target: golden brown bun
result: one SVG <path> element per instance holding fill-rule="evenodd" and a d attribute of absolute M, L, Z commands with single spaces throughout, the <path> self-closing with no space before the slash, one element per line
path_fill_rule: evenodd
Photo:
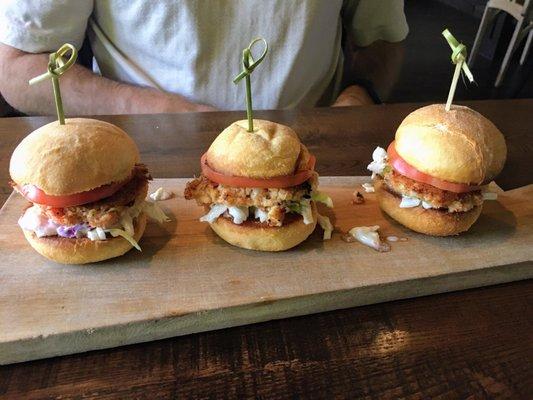
<path fill-rule="evenodd" d="M 281 227 L 269 227 L 263 224 L 252 222 L 246 222 L 241 225 L 234 224 L 230 219 L 219 217 L 215 222 L 210 224 L 212 229 L 223 239 L 229 243 L 238 247 L 252 250 L 267 251 L 281 251 L 289 249 L 303 242 L 315 229 L 317 222 L 317 212 L 315 204 L 312 202 L 313 216 L 314 222 L 307 225 L 303 223 L 303 218 L 299 216 L 282 225 Z"/>
<path fill-rule="evenodd" d="M 229 175 L 263 179 L 292 174 L 300 168 L 300 164 L 306 166 L 309 155 L 306 148 L 302 145 L 296 133 L 289 127 L 269 121 L 261 120 L 254 120 L 254 132 L 247 132 L 248 120 L 242 120 L 233 123 L 218 135 L 211 145 L 207 152 L 207 162 L 211 168 L 224 174 Z"/>
<path fill-rule="evenodd" d="M 134 166 L 139 160 L 139 154 L 136 144 L 124 131 L 116 126 L 106 122 L 92 119 L 76 118 L 66 120 L 65 126 L 56 121 L 43 126 L 33 132 L 23 139 L 13 153 L 10 163 L 10 171 L 11 177 L 18 185 L 31 184 L 35 185 L 49 195 L 65 195 L 83 192 L 109 183 L 123 181 L 129 176 Z"/>
<path fill-rule="evenodd" d="M 105 260 L 123 255 L 133 247 L 128 241 L 121 237 L 109 238 L 104 241 L 92 241 L 87 238 L 74 239 L 64 238 L 57 236 L 44 237 L 40 238 L 36 236 L 34 232 L 23 229 L 24 235 L 32 247 L 39 253 L 50 260 L 63 264 L 81 264 L 92 263 Z M 146 215 L 142 212 L 137 218 L 134 225 L 135 230 L 134 239 L 138 242 L 143 235 L 146 225 Z"/>
<path fill-rule="evenodd" d="M 399 207 L 401 201 L 400 197 L 396 196 L 385 189 L 384 184 L 381 180 L 376 180 L 374 183 L 377 198 L 381 209 L 392 218 L 408 228 L 414 231 L 428 235 L 437 236 L 445 236 L 456 235 L 469 229 L 475 222 L 478 218 L 482 210 L 482 206 L 477 206 L 466 212 L 445 212 L 433 209 L 424 209 L 423 207 L 403 208 Z"/>
<path fill-rule="evenodd" d="M 452 105 L 451 109 L 447 112 L 443 104 L 434 104 L 416 110 L 407 116 L 403 121 L 396 132 L 395 147 L 399 155 L 408 163 L 420 171 L 440 179 L 451 182 L 471 184 L 480 184 L 492 180 L 501 170 L 505 162 L 507 150 L 503 135 L 493 123 L 477 112 L 465 106 Z"/>

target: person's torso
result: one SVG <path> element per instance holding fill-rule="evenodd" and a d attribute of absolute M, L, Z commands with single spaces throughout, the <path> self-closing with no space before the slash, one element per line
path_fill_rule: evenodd
<path fill-rule="evenodd" d="M 252 75 L 254 109 L 314 106 L 338 74 L 342 56 L 340 14 L 343 0 L 322 1 L 318 0 L 204 0 L 200 1 L 188 0 L 147 1 L 143 0 L 96 0 L 89 30 L 92 48 L 102 74 L 112 79 L 156 87 L 185 96 L 193 102 L 206 103 L 222 109 L 244 109 L 244 82 L 236 86 L 231 82 L 241 69 L 242 50 L 256 37 L 263 36 L 269 44 L 269 54 Z"/>

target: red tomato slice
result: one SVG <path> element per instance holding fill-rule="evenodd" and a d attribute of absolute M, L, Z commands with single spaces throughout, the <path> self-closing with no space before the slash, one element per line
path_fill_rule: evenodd
<path fill-rule="evenodd" d="M 307 170 L 300 171 L 293 175 L 279 176 L 266 179 L 257 179 L 245 177 L 227 175 L 217 172 L 208 165 L 205 153 L 201 158 L 201 165 L 202 173 L 209 179 L 214 182 L 224 185 L 236 187 L 255 188 L 285 188 L 300 185 L 312 176 L 316 161 L 316 159 L 312 154 L 310 157 L 308 168 Z"/>
<path fill-rule="evenodd" d="M 94 189 L 84 192 L 61 196 L 48 195 L 36 186 L 28 184 L 21 187 L 17 185 L 17 189 L 25 198 L 31 202 L 52 207 L 61 208 L 80 205 L 90 203 L 112 195 L 118 191 L 123 186 L 127 183 L 127 179 L 126 181 L 104 185 Z"/>
<path fill-rule="evenodd" d="M 457 193 L 463 193 L 472 191 L 481 190 L 481 186 L 463 184 L 445 181 L 431 176 L 420 171 L 409 164 L 399 156 L 395 149 L 393 141 L 389 146 L 387 150 L 389 161 L 392 167 L 399 173 L 414 180 L 431 185 L 440 189 Z"/>

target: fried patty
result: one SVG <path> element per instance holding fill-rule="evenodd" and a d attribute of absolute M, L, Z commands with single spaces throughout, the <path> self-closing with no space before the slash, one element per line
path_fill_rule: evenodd
<path fill-rule="evenodd" d="M 38 205 L 43 213 L 49 218 L 57 224 L 69 226 L 77 224 L 87 223 L 91 226 L 95 227 L 108 228 L 117 224 L 123 211 L 134 204 L 137 199 L 145 199 L 148 188 L 148 181 L 152 179 L 145 164 L 136 164 L 132 172 L 132 176 L 126 184 L 114 194 L 106 198 L 90 203 L 82 205 L 62 208 L 58 208 L 41 205 Z"/>
<path fill-rule="evenodd" d="M 290 202 L 299 202 L 305 199 L 309 199 L 311 192 L 317 185 L 318 175 L 314 173 L 311 178 L 302 184 L 296 186 L 284 188 L 248 188 L 234 187 L 222 185 L 212 181 L 203 175 L 187 183 L 184 193 L 185 198 L 188 200 L 194 199 L 199 205 L 204 206 L 207 211 L 212 204 L 223 204 L 229 207 L 234 206 L 256 207 L 267 213 L 267 218 L 264 223 L 270 226 L 281 226 L 287 213 L 286 205 Z M 224 217 L 231 218 L 227 212 Z M 253 215 L 249 218 L 253 219 Z"/>
<path fill-rule="evenodd" d="M 470 210 L 474 207 L 482 204 L 483 200 L 481 190 L 464 193 L 457 193 L 440 189 L 428 184 L 416 181 L 400 174 L 392 169 L 389 172 L 385 173 L 383 178 L 388 188 L 395 194 L 418 198 L 430 204 L 435 208 L 439 208 L 446 209 L 451 212 L 461 212 Z"/>
<path fill-rule="evenodd" d="M 305 198 L 309 198 L 313 185 L 316 185 L 316 176 L 302 184 L 297 186 L 285 188 L 243 188 L 226 186 L 216 183 L 202 175 L 187 183 L 184 193 L 185 198 L 188 200 L 195 199 L 199 205 L 224 204 L 228 206 L 255 206 L 266 210 L 270 207 L 278 206 L 285 202 L 291 201 L 298 202 Z"/>

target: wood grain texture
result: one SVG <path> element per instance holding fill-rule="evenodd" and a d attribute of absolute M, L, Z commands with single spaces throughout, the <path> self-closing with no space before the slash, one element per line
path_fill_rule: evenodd
<path fill-rule="evenodd" d="M 160 204 L 172 221 L 161 225 L 149 222 L 141 242 L 143 253 L 132 251 L 122 257 L 91 265 L 76 266 L 55 264 L 38 255 L 26 242 L 16 222 L 27 201 L 15 193 L 0 211 L 0 252 L 6 254 L 0 262 L 0 279 L 4 283 L 0 295 L 0 318 L 10 329 L 0 330 L 0 364 L 4 364 L 111 347 L 263 321 L 512 281 L 533 278 L 533 203 L 533 185 L 499 194 L 498 201 L 485 202 L 481 217 L 468 233 L 453 238 L 434 238 L 414 233 L 385 217 L 380 211 L 374 194 L 367 193 L 363 204 L 352 205 L 353 192 L 369 177 L 322 177 L 319 187 L 331 196 L 335 206 L 332 210 L 319 205 L 320 212 L 329 215 L 337 230 L 330 241 L 322 241 L 320 228 L 299 246 L 286 252 L 270 253 L 243 250 L 229 245 L 215 235 L 206 224 L 198 221 L 204 210 L 182 196 L 187 179 L 158 179 L 151 183 L 151 191 L 162 186 L 177 196 Z M 391 243 L 391 252 L 381 253 L 357 243 L 345 243 L 340 235 L 353 227 L 379 225 L 383 237 L 394 235 L 408 241 Z"/>
<path fill-rule="evenodd" d="M 123 399 L 127 398 L 146 399 L 186 398 L 191 399 L 271 398 L 282 399 L 298 398 L 307 399 L 440 399 L 444 400 L 489 399 L 528 400 L 533 388 L 533 380 L 530 367 L 533 354 L 531 346 L 533 283 L 530 281 L 388 303 L 252 325 L 181 337 L 144 344 L 0 367 L 1 399 Z"/>
<path fill-rule="evenodd" d="M 483 399 L 530 399 L 533 388 L 531 332 L 533 328 L 533 280 L 445 294 L 257 324 L 113 349 L 0 367 L 0 399 L 86 398 L 90 399 L 241 398 Z M 363 172 L 374 145 L 387 143 L 401 119 L 420 104 L 402 104 L 359 108 L 261 112 L 259 116 L 300 126 L 299 133 L 319 158 L 318 168 L 323 175 L 357 175 Z M 215 113 L 209 114 L 110 117 L 106 119 L 128 129 L 142 147 L 143 156 L 156 177 L 186 177 L 198 171 L 198 157 L 218 131 L 237 118 L 242 118 L 242 113 Z M 509 160 L 497 183 L 506 189 L 530 184 L 533 142 L 532 100 L 467 102 L 491 119 L 505 133 L 509 149 Z M 11 191 L 5 183 L 8 178 L 7 167 L 12 150 L 24 135 L 53 118 L 13 118 L 0 120 L 0 194 L 5 200 Z"/>

